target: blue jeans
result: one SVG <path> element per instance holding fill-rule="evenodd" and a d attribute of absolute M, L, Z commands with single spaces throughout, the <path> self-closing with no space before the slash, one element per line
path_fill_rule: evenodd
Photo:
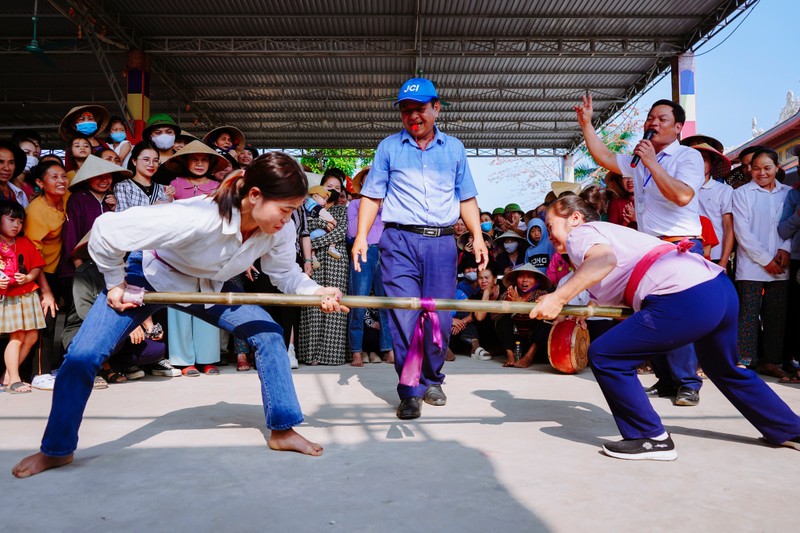
<path fill-rule="evenodd" d="M 663 434 L 665 430 L 637 376 L 636 367 L 654 354 L 677 348 L 693 342 L 698 346 L 697 357 L 708 377 L 745 418 L 759 430 L 770 443 L 779 444 L 800 436 L 800 419 L 755 372 L 738 368 L 737 335 L 739 302 L 732 282 L 722 273 L 714 279 L 678 293 L 646 297 L 640 310 L 590 343 L 589 350 L 589 363 L 610 408 L 622 437 L 626 439 L 652 438 Z"/>
<path fill-rule="evenodd" d="M 51 410 L 41 447 L 43 453 L 50 456 L 67 456 L 77 449 L 78 431 L 86 404 L 91 393 L 96 372 L 113 351 L 144 319 L 165 306 L 146 305 L 119 313 L 107 305 L 105 290 L 99 296 L 71 344 L 56 379 Z M 201 304 L 178 308 L 183 311 L 203 319 L 239 337 L 246 339 L 255 350 L 267 428 L 277 430 L 285 430 L 302 423 L 303 417 L 293 384 L 290 366 L 283 340 L 282 330 L 262 308 L 252 305 L 230 306 L 217 305 L 206 309 Z M 129 257 L 126 282 L 144 287 L 149 291 L 154 290 L 143 277 L 141 265 L 142 252 L 134 252 Z M 222 291 L 236 291 L 236 287 L 226 282 Z"/>
<path fill-rule="evenodd" d="M 385 296 L 384 288 L 380 268 L 380 252 L 377 244 L 368 245 L 367 260 L 360 264 L 361 271 L 357 273 L 351 262 L 349 284 L 350 282 L 349 294 L 356 296 L 369 296 L 372 289 L 375 296 Z M 349 340 L 352 353 L 362 352 L 364 329 L 364 319 L 366 311 L 364 308 L 352 308 L 349 315 Z M 384 309 L 378 309 L 380 328 L 380 336 L 379 345 L 380 351 L 385 352 L 392 349 L 391 335 L 389 331 L 388 318 L 388 312 Z"/>

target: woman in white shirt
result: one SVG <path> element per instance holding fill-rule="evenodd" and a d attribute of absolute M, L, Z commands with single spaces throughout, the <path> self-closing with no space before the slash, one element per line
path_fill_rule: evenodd
<path fill-rule="evenodd" d="M 321 309 L 326 312 L 348 311 L 338 303 L 342 293 L 336 288 L 322 288 L 303 273 L 295 261 L 295 230 L 290 215 L 303 203 L 308 186 L 304 172 L 289 155 L 274 151 L 255 160 L 246 171 L 233 172 L 210 198 L 199 197 L 173 203 L 139 207 L 97 218 L 92 230 L 88 249 L 105 279 L 107 291 L 98 298 L 70 346 L 56 381 L 50 416 L 39 453 L 25 458 L 13 469 L 14 476 L 25 477 L 71 462 L 77 445 L 78 430 L 97 369 L 124 337 L 161 306 L 133 304 L 129 299 L 139 286 L 151 291 L 189 291 L 212 292 L 236 290 L 225 281 L 243 272 L 259 257 L 262 269 L 283 293 L 322 295 Z M 290 366 L 281 331 L 266 311 L 253 305 L 181 306 L 181 309 L 245 339 L 255 348 L 267 426 L 271 431 L 269 448 L 321 455 L 322 447 L 305 439 L 291 428 L 304 421 L 292 380 Z M 124 256 L 132 251 L 126 265 Z"/>
<path fill-rule="evenodd" d="M 775 179 L 779 169 L 777 153 L 769 149 L 761 149 L 754 154 L 751 163 L 751 181 L 734 191 L 732 206 L 735 236 L 739 244 L 737 255 L 736 283 L 740 301 L 738 336 L 739 363 L 746 366 L 757 360 L 759 330 L 763 328 L 763 359 L 757 361 L 757 372 L 783 379 L 786 375 L 780 367 L 783 357 L 783 343 L 788 301 L 788 278 L 791 244 L 790 240 L 781 238 L 778 229 L 784 202 L 790 188 Z"/>

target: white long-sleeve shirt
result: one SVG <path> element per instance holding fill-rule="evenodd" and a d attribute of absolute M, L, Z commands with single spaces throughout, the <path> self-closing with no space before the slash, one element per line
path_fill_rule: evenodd
<path fill-rule="evenodd" d="M 224 220 L 218 212 L 218 205 L 208 197 L 197 197 L 166 204 L 135 207 L 120 213 L 107 213 L 98 217 L 93 226 L 89 242 L 89 252 L 103 275 L 108 289 L 123 283 L 125 276 L 124 254 L 131 251 L 143 250 L 143 271 L 148 282 L 158 291 L 201 292 L 219 292 L 224 282 L 245 271 L 256 259 L 261 258 L 261 269 L 284 294 L 312 294 L 321 287 L 303 273 L 296 262 L 296 229 L 291 221 L 273 235 L 257 231 L 243 243 L 240 227 L 241 213 L 235 208 L 230 221 Z"/>
<path fill-rule="evenodd" d="M 736 280 L 761 281 L 769 282 L 788 279 L 788 268 L 784 274 L 775 276 L 763 269 L 775 256 L 779 249 L 791 251 L 791 242 L 780 238 L 777 229 L 783 209 L 783 203 L 791 187 L 776 181 L 774 189 L 769 191 L 759 186 L 754 180 L 733 191 L 733 209 L 734 231 L 738 242 Z"/>

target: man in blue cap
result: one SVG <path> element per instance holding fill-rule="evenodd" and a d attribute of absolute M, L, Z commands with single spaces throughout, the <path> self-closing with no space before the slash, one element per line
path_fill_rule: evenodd
<path fill-rule="evenodd" d="M 477 192 L 469 169 L 463 144 L 458 140 L 440 131 L 435 125 L 441 106 L 436 89 L 429 79 L 413 78 L 404 83 L 394 105 L 399 107 L 403 130 L 384 139 L 378 146 L 373 165 L 362 189 L 357 232 L 352 250 L 355 270 L 367 257 L 367 235 L 382 202 L 385 228 L 379 243 L 382 277 L 387 297 L 455 298 L 457 254 L 453 225 L 460 216 L 473 236 L 473 247 L 477 263 L 485 267 L 489 256 L 480 228 L 480 214 L 476 198 Z M 441 387 L 444 377 L 442 373 L 452 320 L 451 312 L 437 311 L 433 319 L 425 324 L 421 370 L 418 385 L 415 377 L 409 381 L 403 371 L 420 317 L 420 311 L 394 309 L 390 313 L 390 325 L 397 373 L 401 376 L 398 392 L 401 402 L 397 410 L 400 420 L 420 417 L 422 402 L 438 406 L 445 405 L 446 397 Z M 432 329 L 437 317 L 441 338 Z M 411 347 L 410 363 L 418 354 Z"/>

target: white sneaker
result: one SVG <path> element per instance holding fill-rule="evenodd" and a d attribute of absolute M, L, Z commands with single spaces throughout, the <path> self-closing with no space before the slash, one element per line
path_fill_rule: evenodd
<path fill-rule="evenodd" d="M 31 383 L 31 387 L 41 390 L 53 391 L 56 377 L 49 374 L 43 375 L 38 375 L 34 377 Z"/>
<path fill-rule="evenodd" d="M 290 343 L 287 351 L 290 363 L 291 369 L 299 369 L 299 364 L 298 359 L 296 358 L 294 345 Z"/>
<path fill-rule="evenodd" d="M 177 377 L 181 376 L 181 371 L 173 367 L 167 359 L 163 359 L 153 364 L 150 371 L 153 376 L 170 377 Z"/>

